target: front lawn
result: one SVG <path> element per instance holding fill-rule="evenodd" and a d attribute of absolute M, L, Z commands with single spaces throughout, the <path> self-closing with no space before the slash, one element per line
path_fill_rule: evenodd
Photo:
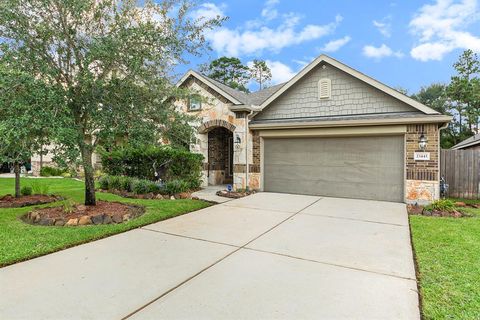
<path fill-rule="evenodd" d="M 98 239 L 155 222 L 203 208 L 209 206 L 207 202 L 192 200 L 149 200 L 125 199 L 115 195 L 106 193 L 97 193 L 97 198 L 103 200 L 125 202 L 146 206 L 146 213 L 138 218 L 121 224 L 97 225 L 74 227 L 46 227 L 29 225 L 21 221 L 19 217 L 34 207 L 29 207 L 9 209 L 0 209 L 0 267 L 49 253 L 83 243 Z M 35 179 L 36 183 L 50 184 L 50 192 L 78 202 L 83 202 L 84 192 L 83 182 L 70 179 Z M 0 196 L 14 191 L 14 179 L 0 178 Z M 23 185 L 27 184 L 34 179 L 25 178 L 21 180 Z M 60 205 L 58 203 L 49 205 Z"/>
<path fill-rule="evenodd" d="M 419 277 L 424 319 L 479 319 L 480 311 L 480 209 L 469 208 L 464 210 L 473 216 L 469 218 L 445 218 L 411 215 L 410 220 L 413 242 L 419 270 Z"/>

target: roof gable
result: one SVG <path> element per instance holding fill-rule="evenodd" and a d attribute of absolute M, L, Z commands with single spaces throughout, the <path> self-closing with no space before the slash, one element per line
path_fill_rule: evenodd
<path fill-rule="evenodd" d="M 321 55 L 308 65 L 300 72 L 262 103 L 260 107 L 262 110 L 261 115 L 264 109 L 268 108 L 272 103 L 274 101 L 284 94 L 287 90 L 293 86 L 323 62 L 332 66 L 367 84 L 404 103 L 421 112 L 422 113 L 430 115 L 438 115 L 438 112 L 401 93 L 383 84 L 378 81 L 363 74 L 355 70 L 340 62 L 325 55 Z"/>

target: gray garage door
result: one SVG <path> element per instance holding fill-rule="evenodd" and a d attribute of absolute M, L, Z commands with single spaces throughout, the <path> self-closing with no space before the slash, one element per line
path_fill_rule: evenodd
<path fill-rule="evenodd" d="M 264 139 L 264 191 L 279 192 L 338 197 L 345 197 L 403 202 L 404 160 L 404 136 L 383 136 L 381 137 L 298 138 Z"/>

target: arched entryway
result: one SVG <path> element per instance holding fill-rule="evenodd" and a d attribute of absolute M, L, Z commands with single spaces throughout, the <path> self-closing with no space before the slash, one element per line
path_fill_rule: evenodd
<path fill-rule="evenodd" d="M 207 132 L 208 136 L 208 171 L 207 173 L 209 185 L 216 185 L 229 184 L 233 183 L 233 158 L 234 154 L 233 143 L 233 132 L 222 126 L 218 126 L 216 127 L 210 127 Z"/>

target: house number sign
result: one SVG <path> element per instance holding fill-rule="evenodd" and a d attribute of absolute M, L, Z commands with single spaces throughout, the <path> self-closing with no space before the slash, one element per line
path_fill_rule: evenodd
<path fill-rule="evenodd" d="M 430 152 L 414 152 L 414 160 L 424 161 L 426 160 L 430 160 Z"/>

